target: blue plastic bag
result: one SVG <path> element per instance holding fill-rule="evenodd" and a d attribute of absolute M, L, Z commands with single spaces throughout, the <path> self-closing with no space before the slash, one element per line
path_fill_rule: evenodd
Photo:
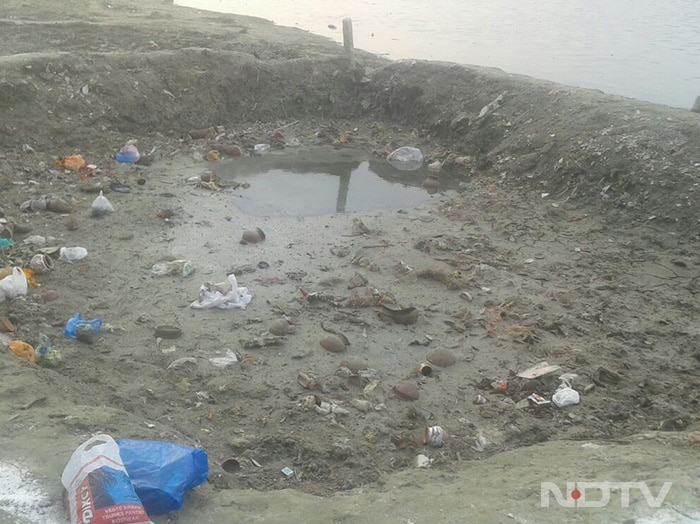
<path fill-rule="evenodd" d="M 118 439 L 117 442 L 122 460 L 136 492 L 149 515 L 163 514 L 182 508 L 185 492 L 203 483 L 208 478 L 208 455 L 204 450 L 168 442 L 142 440 Z"/>
<path fill-rule="evenodd" d="M 93 331 L 99 331 L 102 325 L 102 319 L 98 318 L 93 320 L 89 320 L 83 319 L 81 313 L 76 313 L 67 321 L 63 331 L 64 335 L 74 339 L 76 338 L 76 328 L 80 325 L 87 325 L 91 327 Z"/>

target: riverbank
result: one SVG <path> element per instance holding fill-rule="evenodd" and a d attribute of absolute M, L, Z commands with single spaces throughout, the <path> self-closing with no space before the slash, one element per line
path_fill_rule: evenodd
<path fill-rule="evenodd" d="M 588 480 L 649 481 L 654 491 L 666 480 L 674 481 L 664 512 L 696 514 L 698 479 L 690 465 L 697 446 L 697 346 L 699 115 L 484 69 L 418 61 L 392 62 L 358 52 L 358 67 L 349 69 L 337 44 L 261 20 L 189 11 L 158 2 L 65 2 L 60 5 L 9 1 L 3 23 L 6 55 L 2 57 L 0 203 L 17 245 L 1 251 L 2 265 L 25 264 L 37 249 L 23 243 L 31 234 L 54 238 L 44 247 L 83 246 L 89 257 L 74 265 L 58 259 L 27 296 L 0 305 L 15 332 L 3 335 L 37 345 L 43 332 L 63 357 L 58 367 L 40 367 L 5 353 L 0 362 L 3 460 L 20 463 L 44 481 L 50 506 L 60 501 L 59 475 L 73 449 L 95 432 L 202 446 L 210 455 L 211 478 L 188 498 L 181 522 L 280 521 L 293 503 L 298 522 L 366 522 L 370 505 L 385 522 L 422 522 L 438 510 L 423 501 L 442 497 L 440 521 L 460 522 L 471 512 L 485 522 L 591 520 L 540 508 L 540 483 Z M 398 146 L 419 147 L 430 165 L 409 182 L 416 187 L 432 172 L 452 191 L 436 192 L 427 204 L 408 209 L 294 218 L 248 216 L 235 204 L 246 189 L 234 185 L 237 162 L 263 142 L 280 158 L 324 147 L 331 154 L 351 150 L 377 162 Z M 202 282 L 220 282 L 233 271 L 254 297 L 246 310 L 192 310 Z M 105 321 L 97 343 L 88 345 L 62 336 L 63 323 L 76 312 Z M 536 409 L 526 399 L 532 392 L 550 398 L 564 373 L 583 398 L 578 406 Z M 197 271 L 189 278 L 153 278 L 150 268 L 160 260 L 192 259 Z M 377 293 L 419 313 L 414 323 L 399 323 L 374 301 Z M 603 523 L 652 513 L 638 495 L 632 507 L 596 512 Z M 267 347 L 253 347 L 281 317 L 296 325 L 295 332 Z M 447 446 L 430 449 L 417 440 L 428 425 L 440 425 L 451 435 Z M 78 173 L 56 167 L 56 159 L 77 153 L 97 169 Z M 65 202 L 66 209 L 23 212 L 22 203 L 45 196 Z M 114 154 L 132 140 L 149 162 L 116 164 Z M 90 204 L 101 189 L 116 209 L 100 220 L 91 216 Z M 330 353 L 319 345 L 332 329 L 350 341 L 343 354 Z M 516 376 L 543 360 L 561 369 L 533 380 Z M 324 416 L 309 404 L 310 394 L 349 413 Z M 263 243 L 240 245 L 242 231 L 259 227 L 267 234 Z M 222 370 L 209 361 L 235 351 L 242 362 Z M 177 326 L 181 338 L 157 340 L 155 327 Z M 433 358 L 434 375 L 418 375 L 416 366 Z M 431 460 L 430 469 L 414 468 L 419 453 Z M 227 473 L 221 464 L 236 458 L 241 470 Z M 348 357 L 369 371 L 348 373 Z M 290 480 L 279 472 L 284 466 L 296 472 Z"/>

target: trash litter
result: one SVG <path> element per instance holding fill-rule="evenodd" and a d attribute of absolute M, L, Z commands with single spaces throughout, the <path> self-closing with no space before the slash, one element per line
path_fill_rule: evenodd
<path fill-rule="evenodd" d="M 416 468 L 429 468 L 432 463 L 432 459 L 423 454 L 418 454 L 415 459 L 414 464 Z"/>
<path fill-rule="evenodd" d="M 23 341 L 19 340 L 14 340 L 7 343 L 8 346 L 15 356 L 21 359 L 27 360 L 32 363 L 36 363 L 37 359 L 35 349 L 29 344 Z"/>
<path fill-rule="evenodd" d="M 159 515 L 180 509 L 183 504 L 185 492 L 203 483 L 209 474 L 208 454 L 202 449 L 166 442 L 143 440 L 117 439 L 119 453 L 135 491 L 149 515 Z"/>
<path fill-rule="evenodd" d="M 121 163 L 125 163 L 132 164 L 138 162 L 141 156 L 138 150 L 134 144 L 127 144 L 119 150 L 115 157 L 117 162 Z"/>
<path fill-rule="evenodd" d="M 427 446 L 440 447 L 447 443 L 449 439 L 447 432 L 440 426 L 427 426 L 424 431 L 423 440 L 423 444 Z"/>
<path fill-rule="evenodd" d="M 548 374 L 561 369 L 559 365 L 551 365 L 544 361 L 516 374 L 519 378 L 534 379 Z"/>
<path fill-rule="evenodd" d="M 55 367 L 60 363 L 62 356 L 60 352 L 53 347 L 48 336 L 44 334 L 40 334 L 40 341 L 35 350 L 38 364 L 47 367 Z"/>
<path fill-rule="evenodd" d="M 70 263 L 81 260 L 88 256 L 88 252 L 86 248 L 80 247 L 61 247 L 59 251 L 59 259 Z"/>
<path fill-rule="evenodd" d="M 562 381 L 552 397 L 552 403 L 560 408 L 572 405 L 576 405 L 580 403 L 580 396 L 578 392 L 572 388 L 568 382 Z"/>
<path fill-rule="evenodd" d="M 421 363 L 417 368 L 417 372 L 421 375 L 427 377 L 432 376 L 433 372 L 433 369 L 431 365 L 427 363 Z"/>
<path fill-rule="evenodd" d="M 91 205 L 91 213 L 93 217 L 101 217 L 114 211 L 113 205 L 111 203 L 103 194 L 103 191 L 100 191 L 99 195 L 94 199 Z"/>
<path fill-rule="evenodd" d="M 14 267 L 11 274 L 5 277 L 0 280 L 0 302 L 6 299 L 11 300 L 19 296 L 23 296 L 27 295 L 28 289 L 28 280 L 23 270 L 19 267 Z"/>
<path fill-rule="evenodd" d="M 542 407 L 547 406 L 551 404 L 551 401 L 550 401 L 538 394 L 534 393 L 527 397 L 527 400 L 535 406 L 538 407 Z"/>
<path fill-rule="evenodd" d="M 64 335 L 74 339 L 78 339 L 78 327 L 85 326 L 80 330 L 84 332 L 88 329 L 95 333 L 99 331 L 102 325 L 102 319 L 98 318 L 93 320 L 89 320 L 83 319 L 81 313 L 76 313 L 67 321 L 63 331 Z M 84 334 L 82 338 L 87 338 Z"/>
<path fill-rule="evenodd" d="M 254 149 L 254 155 L 256 155 L 261 156 L 265 154 L 270 150 L 270 145 L 268 144 L 263 143 L 259 144 L 255 144 Z"/>
<path fill-rule="evenodd" d="M 197 309 L 206 309 L 210 308 L 229 309 L 236 308 L 245 309 L 250 302 L 252 298 L 246 287 L 238 287 L 237 280 L 235 274 L 230 274 L 224 282 L 214 284 L 207 282 L 201 285 L 198 299 L 190 304 L 190 307 Z"/>
<path fill-rule="evenodd" d="M 331 414 L 340 415 L 348 415 L 349 411 L 335 403 L 325 401 L 321 401 L 319 405 L 318 403 L 314 408 L 316 412 L 322 415 L 327 415 Z"/>
<path fill-rule="evenodd" d="M 92 523 L 97 524 L 152 524 L 141 501 L 135 491 L 121 457 L 119 447 L 111 436 L 103 434 L 98 434 L 80 445 L 73 453 L 63 471 L 61 479 L 65 492 L 71 523 L 76 524 Z"/>
<path fill-rule="evenodd" d="M 288 479 L 292 478 L 294 475 L 294 471 L 288 467 L 285 467 L 281 469 L 281 473 Z"/>
<path fill-rule="evenodd" d="M 173 276 L 190 277 L 195 271 L 195 265 L 191 260 L 179 259 L 178 260 L 158 262 L 151 267 L 151 275 L 156 277 L 172 275 Z"/>
<path fill-rule="evenodd" d="M 72 171 L 77 172 L 86 167 L 87 165 L 85 159 L 79 154 L 75 154 L 77 155 L 64 156 L 55 161 L 55 166 L 64 169 Z"/>
<path fill-rule="evenodd" d="M 35 273 L 40 275 L 45 273 L 53 269 L 54 267 L 53 261 L 49 255 L 43 254 L 35 254 L 30 260 L 28 265 Z"/>
<path fill-rule="evenodd" d="M 232 364 L 237 363 L 239 359 L 235 352 L 230 349 L 226 351 L 226 357 L 215 357 L 209 358 L 209 362 L 215 367 L 219 369 L 224 369 Z"/>
<path fill-rule="evenodd" d="M 14 245 L 14 240 L 2 237 L 1 239 L 0 237 L 0 249 Z"/>
<path fill-rule="evenodd" d="M 422 167 L 424 159 L 422 153 L 419 149 L 412 147 L 400 147 L 387 156 L 387 161 L 396 168 L 402 171 L 413 171 Z"/>

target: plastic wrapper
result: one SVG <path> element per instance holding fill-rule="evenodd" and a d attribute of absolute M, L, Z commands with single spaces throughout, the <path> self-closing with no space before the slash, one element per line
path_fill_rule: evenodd
<path fill-rule="evenodd" d="M 419 149 L 412 147 L 400 147 L 388 155 L 387 160 L 394 167 L 402 171 L 414 171 L 422 167 L 424 161 L 422 153 Z"/>
<path fill-rule="evenodd" d="M 202 449 L 166 442 L 143 440 L 118 439 L 117 442 L 122 460 L 136 492 L 149 515 L 157 515 L 180 509 L 183 505 L 185 492 L 203 483 L 207 478 L 209 471 L 207 453 Z"/>
<path fill-rule="evenodd" d="M 246 287 L 238 287 L 237 280 L 234 274 L 228 276 L 226 281 L 217 284 L 207 283 L 202 284 L 200 288 L 199 298 L 195 301 L 191 303 L 191 307 L 197 309 L 208 309 L 212 308 L 227 309 L 231 309 L 235 308 L 244 309 L 250 302 L 252 298 Z"/>

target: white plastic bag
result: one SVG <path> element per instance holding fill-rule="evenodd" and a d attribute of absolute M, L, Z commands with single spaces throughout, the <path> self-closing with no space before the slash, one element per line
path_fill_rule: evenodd
<path fill-rule="evenodd" d="M 100 217 L 110 213 L 114 211 L 113 207 L 109 200 L 104 196 L 102 191 L 100 191 L 99 195 L 94 199 L 91 205 L 92 215 L 94 217 Z"/>
<path fill-rule="evenodd" d="M 26 276 L 20 267 L 14 267 L 12 274 L 5 277 L 0 281 L 0 301 L 15 299 L 18 296 L 23 296 L 27 295 L 28 289 L 28 284 Z"/>
<path fill-rule="evenodd" d="M 122 461 L 117 443 L 109 435 L 99 434 L 86 441 L 74 451 L 62 474 L 61 481 L 67 493 L 67 501 L 71 524 L 153 524 L 136 493 Z"/>
<path fill-rule="evenodd" d="M 189 306 L 196 309 L 206 309 L 210 308 L 229 309 L 236 308 L 245 309 L 252 298 L 246 287 L 238 287 L 237 280 L 234 274 L 228 276 L 226 281 L 217 284 L 207 283 L 202 284 L 200 288 L 199 298 Z"/>
<path fill-rule="evenodd" d="M 59 259 L 70 263 L 81 260 L 86 257 L 88 253 L 87 249 L 80 247 L 61 247 L 59 251 Z"/>
<path fill-rule="evenodd" d="M 552 403 L 560 408 L 572 405 L 576 405 L 580 403 L 580 396 L 578 392 L 572 388 L 567 381 L 562 381 L 562 382 L 555 392 L 552 397 Z"/>
<path fill-rule="evenodd" d="M 419 169 L 423 164 L 424 159 L 422 153 L 419 149 L 412 147 L 400 147 L 387 156 L 387 161 L 396 168 L 402 171 L 413 171 Z"/>

